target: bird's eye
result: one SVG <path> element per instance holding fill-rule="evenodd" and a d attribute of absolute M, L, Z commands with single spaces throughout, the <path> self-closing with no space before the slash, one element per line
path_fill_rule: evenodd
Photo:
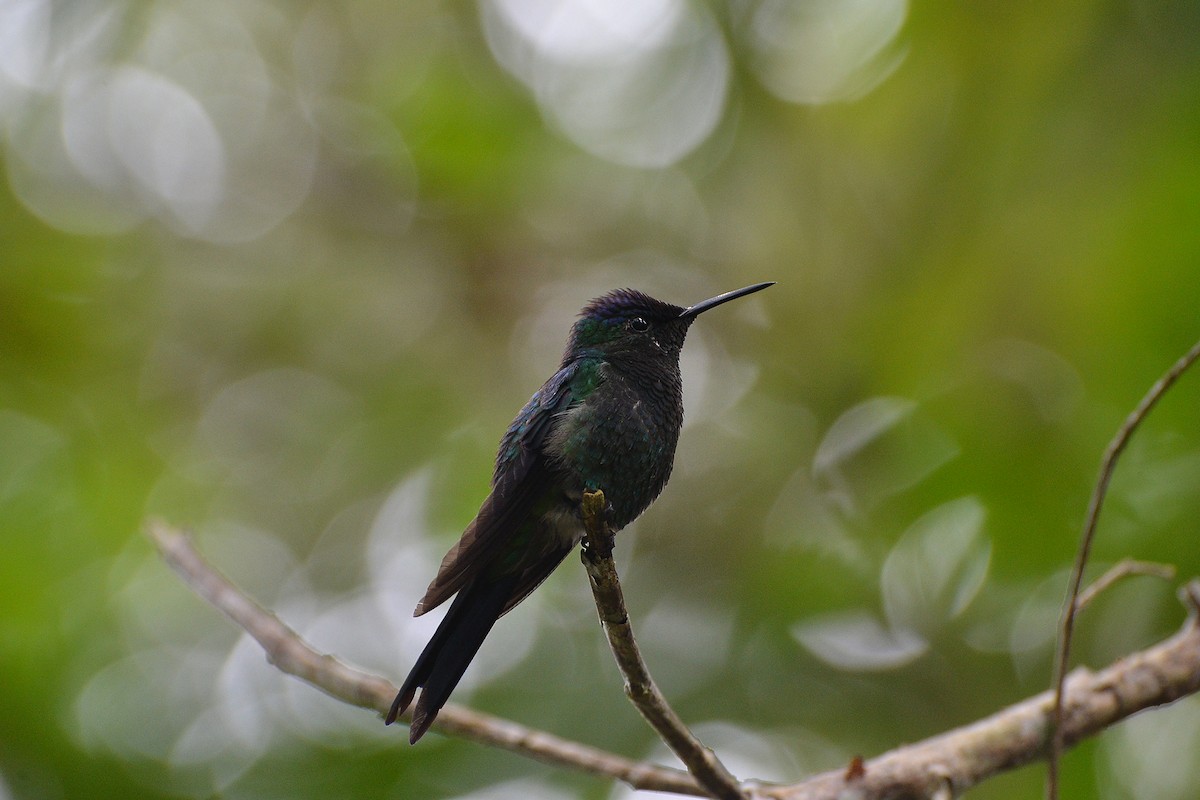
<path fill-rule="evenodd" d="M 636 317 L 630 320 L 629 325 L 630 329 L 636 332 L 644 332 L 648 330 L 650 326 L 649 322 L 644 317 Z"/>

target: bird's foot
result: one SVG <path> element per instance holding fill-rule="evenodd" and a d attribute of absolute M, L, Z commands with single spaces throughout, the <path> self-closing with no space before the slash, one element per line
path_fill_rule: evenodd
<path fill-rule="evenodd" d="M 583 492 L 581 508 L 581 515 L 586 534 L 583 541 L 583 557 L 593 563 L 598 558 L 610 558 L 613 551 L 614 535 L 609 524 L 614 509 L 601 490 Z"/>
<path fill-rule="evenodd" d="M 582 542 L 582 556 L 585 561 L 593 564 L 602 559 L 611 559 L 615 542 L 615 535 L 607 532 L 594 539 L 590 537 L 585 537 Z"/>

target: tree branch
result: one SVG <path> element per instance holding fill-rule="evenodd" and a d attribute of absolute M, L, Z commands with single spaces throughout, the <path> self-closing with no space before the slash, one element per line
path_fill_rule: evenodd
<path fill-rule="evenodd" d="M 640 713 L 712 797 L 722 800 L 745 800 L 746 795 L 736 778 L 726 769 L 713 752 L 694 736 L 674 711 L 654 682 L 642 658 L 630 624 L 618 576 L 611 556 L 613 535 L 605 521 L 607 503 L 603 491 L 583 493 L 582 514 L 586 535 L 583 560 L 590 582 L 600 619 L 618 666 L 625 680 L 625 692 Z"/>
<path fill-rule="evenodd" d="M 1116 463 L 1134 432 L 1158 401 L 1171 387 L 1200 357 L 1200 342 L 1196 342 L 1190 350 L 1176 361 L 1171 367 L 1151 388 L 1125 420 L 1107 447 L 1102 460 L 1098 478 L 1092 493 L 1061 616 L 1060 627 L 1055 663 L 1053 685 L 1054 700 L 1050 750 L 1048 755 L 1046 792 L 1048 800 L 1058 800 L 1058 766 L 1065 739 L 1063 689 L 1069 664 L 1075 617 L 1080 608 L 1079 598 L 1084 572 L 1089 556 L 1101 510 Z"/>
<path fill-rule="evenodd" d="M 319 653 L 276 616 L 254 602 L 203 558 L 185 534 L 161 521 L 150 520 L 145 530 L 167 563 L 193 591 L 231 619 L 264 648 L 268 662 L 285 673 L 296 676 L 334 698 L 384 715 L 389 709 L 398 689 L 386 679 L 352 668 L 332 656 Z M 680 770 L 635 761 L 505 720 L 448 703 L 441 711 L 433 726 L 436 730 L 522 755 L 546 763 L 620 781 L 634 788 L 698 796 L 704 793 L 688 775 Z"/>
<path fill-rule="evenodd" d="M 941 790 L 953 798 L 991 776 L 1047 757 L 1053 721 L 1054 692 L 1046 691 L 976 722 L 913 745 L 904 746 L 865 763 L 849 781 L 845 770 L 822 774 L 795 785 L 772 789 L 767 795 L 778 800 L 836 800 L 852 787 L 858 800 L 928 798 Z M 1096 673 L 1081 668 L 1073 672 L 1065 683 L 1062 731 L 1065 746 L 1096 734 L 1139 711 L 1171 702 L 1200 690 L 1200 627 L 1196 622 L 1196 602 L 1200 595 L 1200 581 L 1191 581 L 1184 599 L 1190 607 L 1189 618 L 1179 633 L 1157 645 L 1128 656 Z"/>
<path fill-rule="evenodd" d="M 992 775 L 1033 762 L 1048 755 L 1054 700 L 1049 690 L 974 723 L 863 762 L 856 759 L 849 768 L 827 772 L 788 786 L 743 782 L 742 790 L 755 797 L 776 800 L 838 800 L 851 795 L 857 800 L 954 797 Z M 332 656 L 320 654 L 275 616 L 252 601 L 204 560 L 184 534 L 162 522 L 149 522 L 147 532 L 167 562 L 197 594 L 231 618 L 262 646 L 269 662 L 339 700 L 384 714 L 397 690 L 388 680 L 347 666 Z M 1181 631 L 1164 642 L 1128 656 L 1097 673 L 1077 669 L 1065 683 L 1063 724 L 1064 744 L 1071 745 L 1138 712 L 1200 691 L 1200 626 L 1195 622 L 1200 605 L 1200 581 L 1192 580 L 1179 593 L 1191 612 Z M 698 796 L 707 794 L 690 775 L 674 769 L 636 761 L 452 704 L 445 706 L 434 726 L 439 730 L 553 765 L 625 783 L 634 788 Z"/>

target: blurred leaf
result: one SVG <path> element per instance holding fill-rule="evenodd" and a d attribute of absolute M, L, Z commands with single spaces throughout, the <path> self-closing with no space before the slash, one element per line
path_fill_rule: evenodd
<path fill-rule="evenodd" d="M 918 630 L 930 635 L 941 625 L 960 614 L 980 590 L 986 577 L 991 554 L 991 542 L 982 533 L 986 511 L 977 497 L 965 497 L 947 503 L 925 514 L 904 533 L 888 555 L 880 575 L 885 615 L 893 627 Z"/>
<path fill-rule="evenodd" d="M 856 405 L 837 418 L 821 441 L 813 460 L 813 475 L 826 486 L 830 496 L 849 513 L 873 506 L 880 501 L 917 484 L 958 454 L 958 446 L 939 427 L 920 414 L 915 401 L 894 397 L 877 397 Z"/>
<path fill-rule="evenodd" d="M 830 665 L 842 669 L 856 671 L 889 670 L 908 664 L 925 653 L 929 643 L 918 633 L 912 630 L 887 627 L 876 617 L 864 611 L 848 611 L 819 616 L 798 624 L 791 629 L 793 637 L 815 656 Z"/>
<path fill-rule="evenodd" d="M 879 397 L 860 403 L 842 414 L 830 427 L 821 443 L 813 460 L 814 471 L 820 473 L 830 471 L 839 464 L 858 454 L 867 445 L 911 415 L 918 405 L 914 401 L 891 397 Z"/>

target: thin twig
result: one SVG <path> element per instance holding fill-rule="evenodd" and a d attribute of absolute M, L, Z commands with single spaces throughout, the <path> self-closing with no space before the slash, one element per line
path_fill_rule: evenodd
<path fill-rule="evenodd" d="M 950 784 L 956 795 L 995 774 L 1019 767 L 1046 756 L 1053 698 L 1049 690 L 965 727 L 892 751 L 871 760 L 824 773 L 785 787 L 746 782 L 758 797 L 776 800 L 873 800 L 928 796 Z M 272 614 L 255 603 L 204 560 L 185 535 L 164 523 L 150 522 L 146 529 L 167 562 L 191 589 L 229 617 L 262 645 L 271 664 L 337 699 L 382 714 L 390 705 L 396 688 L 385 679 L 351 668 L 331 656 L 320 654 Z M 1200 691 L 1200 581 L 1192 580 L 1180 593 L 1190 615 L 1181 632 L 1159 644 L 1126 657 L 1097 674 L 1078 669 L 1066 684 L 1065 740 L 1069 743 L 1091 736 L 1135 713 Z M 446 705 L 435 724 L 439 730 L 553 765 L 625 783 L 635 788 L 695 796 L 706 794 L 691 776 L 677 770 L 635 761 L 455 705 Z"/>
<path fill-rule="evenodd" d="M 713 797 L 722 800 L 746 800 L 747 795 L 735 777 L 726 769 L 713 752 L 695 737 L 670 706 L 650 675 L 634 638 L 617 573 L 611 556 L 613 536 L 604 520 L 607 504 L 603 491 L 598 491 L 583 494 L 582 511 L 587 543 L 583 557 L 600 618 L 616 661 L 625 679 L 625 692 L 637 709 L 673 752 L 677 755 L 697 781 Z"/>
<path fill-rule="evenodd" d="M 1099 516 L 1116 463 L 1133 433 L 1152 408 L 1186 370 L 1200 358 L 1200 342 L 1198 342 L 1173 365 L 1151 388 L 1125 420 L 1108 446 L 1102 459 L 1098 478 L 1091 496 L 1082 534 L 1061 616 L 1053 682 L 1054 701 L 1046 786 L 1048 800 L 1058 800 L 1059 767 L 1064 741 L 1063 721 L 1064 717 L 1063 689 L 1068 669 L 1075 618 L 1083 575 L 1094 539 Z"/>
<path fill-rule="evenodd" d="M 264 648 L 268 661 L 280 670 L 301 679 L 340 701 L 386 714 L 398 689 L 386 679 L 352 668 L 332 656 L 319 653 L 277 617 L 254 602 L 203 558 L 185 534 L 160 521 L 149 521 L 145 529 L 167 563 L 200 596 L 229 617 Z M 633 788 L 697 796 L 705 794 L 690 776 L 679 770 L 636 761 L 450 703 L 442 709 L 433 727 L 443 733 L 459 736 L 551 764 L 624 782 Z"/>
<path fill-rule="evenodd" d="M 1156 577 L 1166 581 L 1174 580 L 1176 572 L 1174 565 L 1140 561 L 1129 558 L 1125 558 L 1115 564 L 1097 579 L 1087 586 L 1079 595 L 1076 601 L 1076 613 L 1082 611 L 1102 593 L 1124 578 L 1136 575 Z"/>

